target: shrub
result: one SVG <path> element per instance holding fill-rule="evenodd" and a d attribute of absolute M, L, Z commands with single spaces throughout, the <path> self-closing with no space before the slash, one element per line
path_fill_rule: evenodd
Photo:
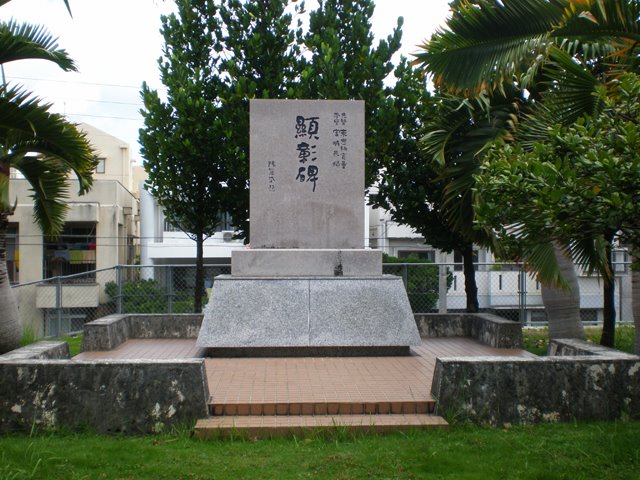
<path fill-rule="evenodd" d="M 405 258 L 400 258 L 389 256 L 384 253 L 383 258 L 384 267 L 383 270 L 385 274 L 390 274 L 399 276 L 405 279 L 407 293 L 413 313 L 425 313 L 431 311 L 436 308 L 439 296 L 439 267 L 433 264 L 429 265 L 424 264 L 432 263 L 413 255 Z M 453 276 L 449 271 L 447 278 L 447 289 L 452 285 Z M 393 265 L 394 263 L 421 264 L 408 266 L 402 265 Z"/>
<path fill-rule="evenodd" d="M 122 284 L 122 313 L 189 313 L 194 311 L 192 292 L 180 291 L 174 291 L 172 297 L 171 308 L 169 312 L 169 300 L 166 287 L 162 285 L 156 280 L 137 280 L 133 281 L 127 281 Z M 118 285 L 114 282 L 108 282 L 105 286 L 105 291 L 110 298 L 110 304 L 115 303 L 118 293 Z M 206 303 L 206 297 L 203 302 Z"/>

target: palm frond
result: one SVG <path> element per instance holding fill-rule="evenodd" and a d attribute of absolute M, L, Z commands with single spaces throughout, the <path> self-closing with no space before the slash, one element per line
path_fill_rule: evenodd
<path fill-rule="evenodd" d="M 510 0 L 498 1 L 481 0 L 474 2 L 462 2 L 448 22 L 445 30 L 438 31 L 421 47 L 424 51 L 416 55 L 415 63 L 423 66 L 434 75 L 434 83 L 455 92 L 473 95 L 486 88 L 493 90 L 504 82 L 516 79 L 520 82 L 530 82 L 547 57 L 551 46 L 555 45 L 573 56 L 579 56 L 585 61 L 605 58 L 617 62 L 637 62 L 636 47 L 640 40 L 640 2 L 636 0 L 629 1 L 611 0 L 556 1 L 538 0 Z"/>
<path fill-rule="evenodd" d="M 9 22 L 0 22 L 0 64 L 18 60 L 33 59 L 39 59 L 52 61 L 65 71 L 76 71 L 76 67 L 73 61 L 65 50 L 58 47 L 57 38 L 52 36 L 45 27 L 26 23 L 19 23 L 11 19 Z"/>
<path fill-rule="evenodd" d="M 547 63 L 545 75 L 548 89 L 542 96 L 543 102 L 532 107 L 530 112 L 524 115 L 515 138 L 528 150 L 535 142 L 544 141 L 547 137 L 549 127 L 558 124 L 570 125 L 583 115 L 599 115 L 605 107 L 606 87 L 584 64 L 578 62 L 566 51 L 553 47 L 550 56 L 551 61 Z"/>
<path fill-rule="evenodd" d="M 64 219 L 68 206 L 66 201 L 68 197 L 67 180 L 67 171 L 61 168 L 59 163 L 53 159 L 39 156 L 22 154 L 12 156 L 12 166 L 21 172 L 30 185 L 34 206 L 34 217 L 37 223 L 45 233 L 56 236 L 64 226 Z"/>
<path fill-rule="evenodd" d="M 607 256 L 607 240 L 601 235 L 595 235 L 577 239 L 570 243 L 567 248 L 571 256 L 578 265 L 582 265 L 587 269 L 587 273 L 590 275 L 596 272 L 606 278 L 611 278 L 612 274 Z"/>
<path fill-rule="evenodd" d="M 527 270 L 536 272 L 539 281 L 546 285 L 550 285 L 565 289 L 569 287 L 568 282 L 563 277 L 561 273 L 560 267 L 556 258 L 556 253 L 553 243 L 549 241 L 536 244 L 528 247 L 526 251 L 524 260 Z"/>
<path fill-rule="evenodd" d="M 16 154 L 23 152 L 32 152 L 41 153 L 59 164 L 61 170 L 73 171 L 79 183 L 79 194 L 89 191 L 93 181 L 92 174 L 97 164 L 97 160 L 93 150 L 84 133 L 80 132 L 76 126 L 66 121 L 63 116 L 49 112 L 50 105 L 40 103 L 39 99 L 19 89 L 14 88 L 4 92 L 0 97 L 0 142 L 6 151 L 10 151 Z"/>
<path fill-rule="evenodd" d="M 640 14 L 640 3 L 636 0 L 585 0 L 569 2 L 569 6 L 565 13 L 563 21 L 555 31 L 554 36 L 559 37 L 574 38 L 583 40 L 608 37 L 629 40 L 633 42 L 640 42 L 640 25 L 638 21 Z"/>
<path fill-rule="evenodd" d="M 425 51 L 416 55 L 415 63 L 423 66 L 434 75 L 434 83 L 464 93 L 476 93 L 487 87 L 493 89 L 512 79 L 522 66 L 526 69 L 536 57 L 545 52 L 554 27 L 561 22 L 568 2 L 559 0 L 516 0 L 500 2 L 482 0 L 477 2 L 463 2 L 448 21 L 446 29 L 437 31 L 421 48 Z"/>

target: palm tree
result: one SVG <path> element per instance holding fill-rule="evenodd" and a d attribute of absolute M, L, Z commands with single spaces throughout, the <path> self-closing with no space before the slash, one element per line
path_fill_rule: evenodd
<path fill-rule="evenodd" d="M 526 91 L 538 106 L 528 118 L 518 140 L 525 142 L 532 142 L 544 135 L 546 125 L 557 123 L 570 123 L 583 114 L 597 114 L 601 106 L 602 91 L 610 85 L 607 81 L 622 70 L 635 68 L 637 46 L 640 35 L 638 24 L 640 2 L 612 0 L 505 0 L 501 2 L 480 0 L 452 3 L 453 16 L 448 22 L 448 28 L 437 33 L 423 46 L 424 52 L 417 55 L 416 63 L 422 65 L 433 74 L 434 83 L 443 89 L 471 95 L 502 90 L 504 84 L 513 84 Z M 544 263 L 558 270 L 563 262 L 563 249 L 555 248 Z M 576 299 L 579 294 L 574 286 L 572 303 L 577 304 Z M 565 268 L 565 273 L 574 278 L 575 272 Z M 581 326 L 574 332 L 581 337 Z M 563 314 L 559 320 L 567 319 Z"/>
<path fill-rule="evenodd" d="M 51 105 L 43 103 L 19 86 L 9 86 L 5 84 L 0 87 L 0 354 L 18 347 L 21 335 L 21 328 L 16 304 L 9 282 L 6 263 L 6 234 L 10 217 L 15 209 L 15 204 L 9 194 L 11 170 L 19 171 L 30 184 L 34 206 L 34 218 L 45 234 L 57 235 L 61 230 L 64 224 L 69 173 L 74 172 L 79 183 L 79 193 L 83 194 L 92 187 L 92 174 L 96 164 L 94 152 L 84 134 L 62 116 L 49 111 Z M 0 23 L 0 66 L 11 61 L 26 59 L 43 59 L 53 62 L 65 71 L 75 71 L 76 67 L 65 51 L 57 47 L 57 41 L 43 27 L 9 21 Z"/>

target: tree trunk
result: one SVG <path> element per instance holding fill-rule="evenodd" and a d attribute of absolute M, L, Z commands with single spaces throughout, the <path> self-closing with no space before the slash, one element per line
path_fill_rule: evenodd
<path fill-rule="evenodd" d="M 640 271 L 638 263 L 640 263 L 640 259 L 636 257 L 632 271 L 632 311 L 635 329 L 634 350 L 634 354 L 640 355 Z"/>
<path fill-rule="evenodd" d="M 204 293 L 204 276 L 203 253 L 204 236 L 202 232 L 198 232 L 196 239 L 196 268 L 195 281 L 194 304 L 194 313 L 202 313 L 202 300 Z"/>
<path fill-rule="evenodd" d="M 10 284 L 6 260 L 6 236 L 8 224 L 7 213 L 0 213 L 0 355 L 19 347 L 22 331 L 16 302 Z"/>
<path fill-rule="evenodd" d="M 584 331 L 580 317 L 580 295 L 577 277 L 573 263 L 565 254 L 558 245 L 554 245 L 554 253 L 562 278 L 569 284 L 569 289 L 565 289 L 552 285 L 543 285 L 541 289 L 542 299 L 548 319 L 549 335 L 551 339 L 564 338 L 570 338 L 585 339 Z"/>
<path fill-rule="evenodd" d="M 612 254 L 611 243 L 613 239 L 613 234 L 611 238 L 607 238 L 608 242 L 606 249 L 606 254 L 607 264 L 609 268 L 609 274 L 603 274 L 603 326 L 600 344 L 607 347 L 614 348 L 615 340 L 615 280 L 613 272 L 614 267 L 612 263 Z"/>
<path fill-rule="evenodd" d="M 477 313 L 479 310 L 479 305 L 477 295 L 478 292 L 475 275 L 475 270 L 473 260 L 473 245 L 469 244 L 462 250 L 463 264 L 463 268 L 465 280 L 466 306 L 466 312 L 471 313 Z"/>
<path fill-rule="evenodd" d="M 613 348 L 615 343 L 615 318 L 616 314 L 615 309 L 615 282 L 613 278 L 604 278 L 603 299 L 603 325 L 602 334 L 600 342 L 601 345 Z"/>

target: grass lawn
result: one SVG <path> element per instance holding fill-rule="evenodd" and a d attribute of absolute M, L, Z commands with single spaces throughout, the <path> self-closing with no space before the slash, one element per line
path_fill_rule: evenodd
<path fill-rule="evenodd" d="M 103 437 L 92 434 L 64 434 L 58 433 L 0 437 L 0 479 L 306 479 L 421 479 L 635 479 L 640 478 L 640 422 L 614 422 L 587 424 L 549 424 L 498 429 L 455 425 L 448 431 L 398 433 L 380 436 L 352 436 L 340 431 L 305 439 L 243 440 L 200 441 L 189 437 L 187 431 L 165 436 L 126 437 L 122 436 Z"/>
<path fill-rule="evenodd" d="M 523 331 L 524 349 L 538 355 L 546 355 L 549 339 L 548 330 L 546 327 L 540 328 L 524 328 Z M 620 325 L 616 327 L 615 342 L 616 349 L 633 354 L 634 348 L 634 341 L 635 327 L 632 325 Z M 585 327 L 585 333 L 588 341 L 599 344 L 602 331 L 602 326 L 598 327 Z"/>

